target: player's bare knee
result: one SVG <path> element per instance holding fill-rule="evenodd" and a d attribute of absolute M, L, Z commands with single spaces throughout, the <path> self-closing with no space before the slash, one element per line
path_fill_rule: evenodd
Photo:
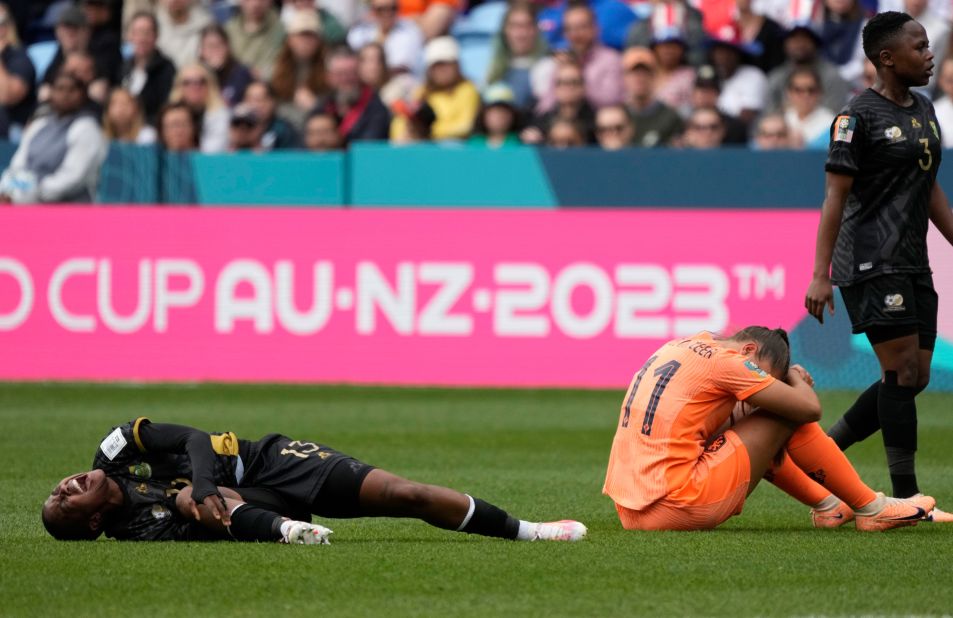
<path fill-rule="evenodd" d="M 427 509 L 434 503 L 434 493 L 430 486 L 418 483 L 409 482 L 392 483 L 389 489 L 389 499 L 392 504 L 402 510 L 409 512 L 419 512 Z"/>

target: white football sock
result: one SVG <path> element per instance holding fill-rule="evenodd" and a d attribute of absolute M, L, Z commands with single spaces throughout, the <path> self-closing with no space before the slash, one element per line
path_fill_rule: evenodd
<path fill-rule="evenodd" d="M 295 522 L 294 520 L 286 519 L 280 525 L 280 532 L 285 542 L 288 542 L 288 535 L 290 532 L 291 527 Z"/>
<path fill-rule="evenodd" d="M 813 506 L 816 511 L 824 511 L 832 509 L 836 507 L 840 503 L 840 499 L 833 495 L 834 494 L 830 494 L 817 504 Z"/>
<path fill-rule="evenodd" d="M 535 540 L 537 532 L 537 528 L 539 524 L 522 520 L 519 520 L 519 529 L 517 535 L 516 540 L 527 541 L 531 541 Z"/>
<path fill-rule="evenodd" d="M 871 502 L 858 509 L 854 510 L 856 514 L 864 516 L 876 515 L 878 513 L 887 505 L 887 499 L 883 494 L 878 493 L 876 498 Z"/>

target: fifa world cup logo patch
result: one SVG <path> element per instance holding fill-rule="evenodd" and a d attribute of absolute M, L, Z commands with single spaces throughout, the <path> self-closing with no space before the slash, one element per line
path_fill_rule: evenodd
<path fill-rule="evenodd" d="M 903 296 L 900 294 L 887 294 L 884 299 L 885 311 L 890 312 L 894 312 L 905 311 L 904 300 Z"/>

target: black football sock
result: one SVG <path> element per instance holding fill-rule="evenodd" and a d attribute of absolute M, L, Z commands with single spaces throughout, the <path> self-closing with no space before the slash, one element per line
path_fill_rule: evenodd
<path fill-rule="evenodd" d="M 282 539 L 280 527 L 285 518 L 271 511 L 245 503 L 237 507 L 231 515 L 231 525 L 228 529 L 233 538 L 240 541 L 275 542 Z"/>
<path fill-rule="evenodd" d="M 471 501 L 471 508 L 458 530 L 472 534 L 516 540 L 519 529 L 519 521 L 501 509 L 480 499 L 467 496 Z"/>
<path fill-rule="evenodd" d="M 839 420 L 829 429 L 828 434 L 842 451 L 846 449 L 855 443 L 862 441 L 880 429 L 880 421 L 878 411 L 878 401 L 881 382 L 878 380 L 865 390 Z"/>
<path fill-rule="evenodd" d="M 918 388 L 897 385 L 896 372 L 888 371 L 880 388 L 878 402 L 880 423 L 894 495 L 901 498 L 909 497 L 919 492 L 915 469 L 915 454 L 917 447 L 917 415 L 915 399 Z"/>

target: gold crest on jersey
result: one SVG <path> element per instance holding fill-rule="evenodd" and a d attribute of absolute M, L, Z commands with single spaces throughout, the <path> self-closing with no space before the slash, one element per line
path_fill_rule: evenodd
<path fill-rule="evenodd" d="M 916 129 L 922 128 L 922 126 L 920 122 L 915 118 L 911 118 L 912 127 Z"/>

